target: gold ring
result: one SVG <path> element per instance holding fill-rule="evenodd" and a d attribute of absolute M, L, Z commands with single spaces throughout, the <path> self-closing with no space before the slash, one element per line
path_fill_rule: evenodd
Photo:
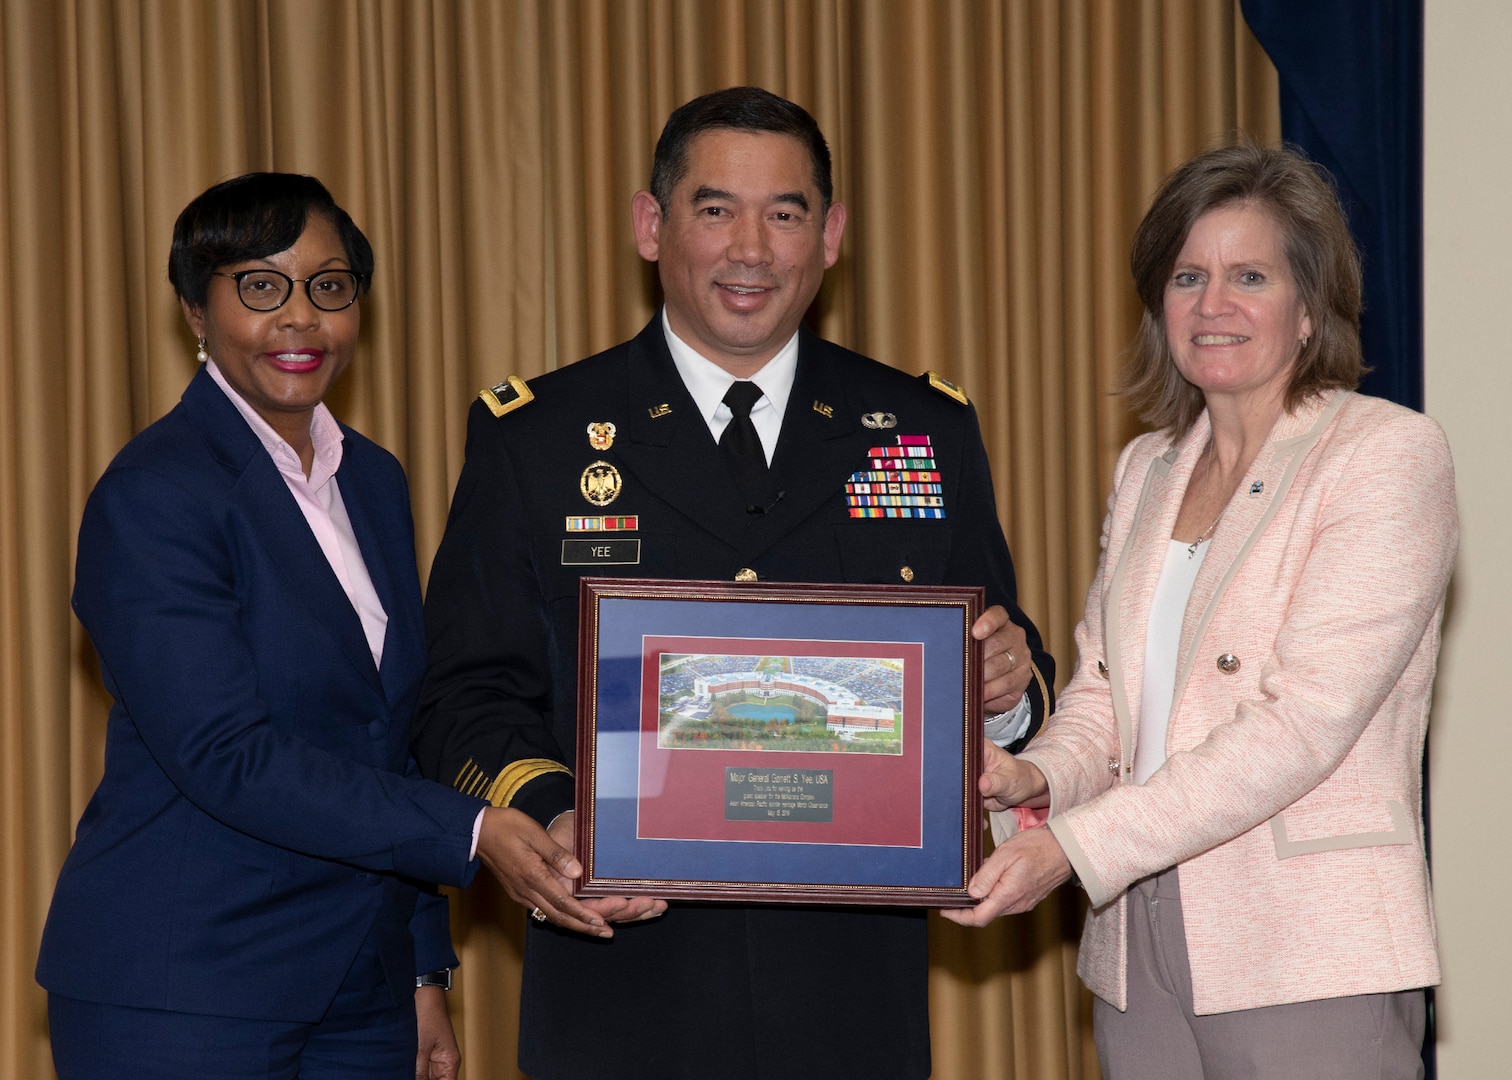
<path fill-rule="evenodd" d="M 543 923 L 547 921 L 547 917 L 544 911 L 540 907 L 535 907 L 530 913 L 532 920 Z"/>

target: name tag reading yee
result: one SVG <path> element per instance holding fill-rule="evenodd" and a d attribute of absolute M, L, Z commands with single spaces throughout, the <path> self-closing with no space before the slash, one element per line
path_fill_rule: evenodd
<path fill-rule="evenodd" d="M 620 538 L 616 539 L 563 539 L 561 565 L 638 565 L 641 560 L 641 540 L 637 538 Z"/>

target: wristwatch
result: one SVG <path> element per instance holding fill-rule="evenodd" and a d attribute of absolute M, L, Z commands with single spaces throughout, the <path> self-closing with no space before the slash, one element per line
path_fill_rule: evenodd
<path fill-rule="evenodd" d="M 452 968 L 442 968 L 417 976 L 415 984 L 417 989 L 426 986 L 436 986 L 446 991 L 451 990 L 453 985 Z"/>

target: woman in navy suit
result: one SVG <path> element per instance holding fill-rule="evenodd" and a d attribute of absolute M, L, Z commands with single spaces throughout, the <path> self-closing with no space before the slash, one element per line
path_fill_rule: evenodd
<path fill-rule="evenodd" d="M 80 528 L 73 607 L 95 646 L 113 703 L 108 723 L 104 777 L 85 811 L 58 883 L 42 943 L 37 979 L 47 989 L 54 1059 L 60 1078 L 455 1077 L 459 1056 L 441 991 L 454 964 L 443 897 L 419 882 L 466 885 L 478 868 L 472 849 L 484 802 L 417 777 L 407 745 L 425 654 L 407 483 L 394 456 L 333 419 L 322 399 L 352 358 L 374 262 L 368 240 L 316 179 L 258 172 L 220 183 L 193 200 L 176 222 L 169 275 L 199 346 L 201 366 L 176 408 L 131 441 L 112 462 L 89 498 Z"/>

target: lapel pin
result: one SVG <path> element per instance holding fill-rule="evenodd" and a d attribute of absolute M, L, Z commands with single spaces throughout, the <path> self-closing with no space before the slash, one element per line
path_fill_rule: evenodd
<path fill-rule="evenodd" d="M 1264 481 L 1258 480 L 1253 482 L 1249 489 L 1249 494 L 1259 494 L 1263 492 L 1264 488 Z"/>
<path fill-rule="evenodd" d="M 870 412 L 862 415 L 861 419 L 863 426 L 869 429 L 890 429 L 897 427 L 897 420 L 895 415 L 887 412 Z"/>
<path fill-rule="evenodd" d="M 833 410 L 831 406 L 816 400 L 812 404 L 813 411 L 827 418 L 832 418 Z"/>
<path fill-rule="evenodd" d="M 591 448 L 597 451 L 608 451 L 612 446 L 617 430 L 616 425 L 611 422 L 596 422 L 588 424 L 586 429 L 589 443 Z"/>
<path fill-rule="evenodd" d="M 669 414 L 672 410 L 668 403 L 663 403 L 648 409 L 649 416 L 653 419 L 657 419 Z"/>

